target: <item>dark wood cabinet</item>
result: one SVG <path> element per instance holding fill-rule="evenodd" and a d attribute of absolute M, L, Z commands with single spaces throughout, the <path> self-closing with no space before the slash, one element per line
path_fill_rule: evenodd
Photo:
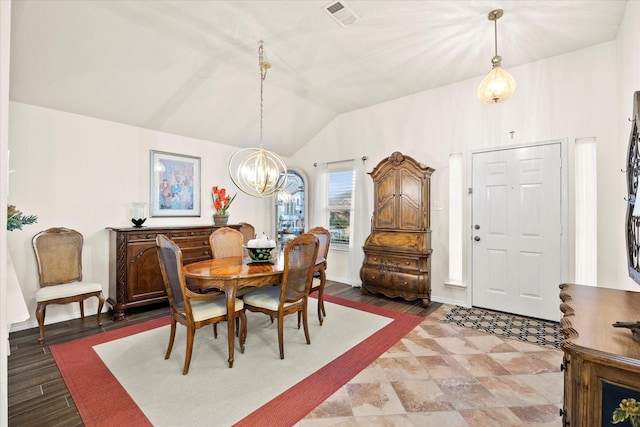
<path fill-rule="evenodd" d="M 126 309 L 167 301 L 166 294 L 155 247 L 155 239 L 158 234 L 165 234 L 178 245 L 182 251 L 185 264 L 212 258 L 208 239 L 210 235 L 219 226 L 190 226 L 188 227 L 154 227 L 132 228 L 109 228 L 110 234 L 110 263 L 109 296 L 107 302 L 113 307 L 113 320 L 124 320 Z M 240 225 L 229 225 L 229 227 L 239 229 Z"/>
<path fill-rule="evenodd" d="M 434 170 L 399 152 L 395 152 L 390 156 L 379 163 L 370 174 L 374 182 L 374 209 L 372 221 L 372 230 L 364 245 L 365 258 L 360 273 L 363 293 L 381 293 L 389 297 L 401 297 L 407 300 L 422 299 L 423 306 L 428 306 L 430 299 L 430 261 L 431 251 L 430 208 L 430 178 Z"/>
<path fill-rule="evenodd" d="M 611 421 L 614 411 L 619 410 L 622 399 L 634 398 L 640 403 L 640 342 L 634 341 L 630 330 L 626 328 L 615 328 L 611 325 L 617 322 L 633 322 L 640 321 L 640 293 L 636 292 L 570 284 L 562 284 L 560 293 L 562 317 L 561 324 L 564 339 L 561 345 L 564 355 L 561 368 L 564 372 L 564 399 L 562 412 L 562 426 L 597 426 L 612 425 Z M 632 425 L 640 421 L 640 415 L 636 415 Z"/>

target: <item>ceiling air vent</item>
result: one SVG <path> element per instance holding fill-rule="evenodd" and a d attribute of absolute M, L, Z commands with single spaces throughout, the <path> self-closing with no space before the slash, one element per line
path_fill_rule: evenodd
<path fill-rule="evenodd" d="M 351 25 L 356 22 L 360 18 L 343 2 L 337 1 L 331 3 L 324 7 L 325 11 L 336 20 L 337 23 L 343 27 L 347 27 Z"/>

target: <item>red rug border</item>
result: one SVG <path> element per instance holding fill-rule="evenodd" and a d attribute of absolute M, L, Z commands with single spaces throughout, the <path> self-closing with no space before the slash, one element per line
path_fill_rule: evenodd
<path fill-rule="evenodd" d="M 340 356 L 235 424 L 236 426 L 293 425 L 314 409 L 423 321 L 421 317 L 333 296 L 325 295 L 325 301 L 391 318 L 392 322 Z M 60 370 L 83 421 L 88 426 L 123 425 L 151 426 L 152 424 L 94 351 L 92 346 L 170 324 L 170 318 L 165 317 L 84 338 L 67 343 L 51 346 L 50 350 Z M 90 378 L 75 376 L 78 370 L 92 373 Z M 324 386 L 320 389 L 315 386 L 321 380 Z M 75 396 L 83 396 L 84 401 L 79 401 Z"/>

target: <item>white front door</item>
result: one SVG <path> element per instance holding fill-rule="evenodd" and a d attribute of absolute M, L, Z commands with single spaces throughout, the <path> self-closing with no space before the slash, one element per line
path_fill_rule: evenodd
<path fill-rule="evenodd" d="M 556 321 L 560 318 L 558 286 L 562 279 L 562 218 L 561 143 L 548 144 L 476 153 L 472 153 L 472 305 L 500 311 Z"/>

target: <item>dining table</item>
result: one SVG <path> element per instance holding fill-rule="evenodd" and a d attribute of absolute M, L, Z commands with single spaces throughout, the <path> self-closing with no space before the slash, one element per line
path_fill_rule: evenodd
<path fill-rule="evenodd" d="M 284 257 L 281 252 L 275 250 L 275 256 L 271 261 L 263 262 L 254 261 L 248 256 L 229 257 L 205 260 L 184 265 L 183 269 L 188 288 L 193 290 L 205 291 L 213 289 L 224 291 L 227 305 L 227 313 L 233 313 L 235 309 L 235 301 L 238 291 L 242 292 L 254 287 L 261 287 L 281 284 L 284 268 Z M 228 361 L 229 367 L 233 368 L 235 343 L 235 322 L 231 319 L 227 321 L 228 329 L 228 345 L 229 357 Z"/>

